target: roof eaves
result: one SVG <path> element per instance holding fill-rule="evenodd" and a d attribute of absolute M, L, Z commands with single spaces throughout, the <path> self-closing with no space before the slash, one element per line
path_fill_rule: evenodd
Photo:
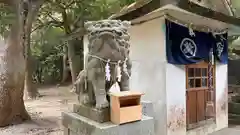
<path fill-rule="evenodd" d="M 123 15 L 124 16 L 128 14 L 132 14 L 130 13 L 133 12 L 139 9 L 139 8 L 143 8 L 144 7 L 150 3 L 152 3 L 152 1 L 161 1 L 159 0 L 139 0 L 135 2 L 127 6 L 126 6 L 120 10 L 121 11 L 117 13 L 112 15 L 112 16 L 109 17 L 109 19 L 121 19 Z"/>
<path fill-rule="evenodd" d="M 202 16 L 216 20 L 218 20 L 226 23 L 235 25 L 236 26 L 240 26 L 240 19 L 233 16 L 230 16 L 220 12 L 215 11 L 206 7 L 201 6 L 193 2 L 181 3 L 181 1 L 178 5 L 178 7 L 193 13 L 198 15 Z"/>

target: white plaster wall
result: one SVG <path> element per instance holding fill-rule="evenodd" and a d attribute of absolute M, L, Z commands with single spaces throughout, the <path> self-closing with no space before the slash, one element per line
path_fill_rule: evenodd
<path fill-rule="evenodd" d="M 167 107 L 167 135 L 185 135 L 186 133 L 186 79 L 185 66 L 174 65 L 166 63 L 166 87 Z"/>
<path fill-rule="evenodd" d="M 149 21 L 145 22 L 141 24 L 132 26 L 129 31 L 131 38 L 130 42 L 131 46 L 130 51 L 130 57 L 133 63 L 132 70 L 132 75 L 130 81 L 130 86 L 131 90 L 136 91 L 141 91 L 145 93 L 143 97 L 143 101 L 150 101 L 154 104 L 154 109 L 155 127 L 156 135 L 196 135 L 198 134 L 203 135 L 207 135 L 207 133 L 211 132 L 227 127 L 227 107 L 224 111 L 220 109 L 222 103 L 227 101 L 227 92 L 223 90 L 227 89 L 227 65 L 222 65 L 218 64 L 216 67 L 216 109 L 217 115 L 216 124 L 203 129 L 199 129 L 195 131 L 187 132 L 186 127 L 186 75 L 184 66 L 179 66 L 168 64 L 166 59 L 165 32 L 165 25 L 164 18 L 159 18 Z M 88 49 L 87 47 L 88 43 L 86 36 L 84 38 L 84 52 L 87 53 Z"/>
<path fill-rule="evenodd" d="M 217 63 L 216 68 L 216 99 L 215 97 L 216 103 L 216 123 L 195 129 L 187 131 L 186 130 L 186 95 L 186 80 L 185 75 L 186 77 L 184 66 L 177 66 L 169 64 L 166 64 L 166 85 L 167 107 L 167 124 L 168 135 L 208 135 L 208 134 L 219 130 L 227 127 L 228 125 L 228 103 L 227 82 L 228 78 L 227 69 L 227 65 L 225 65 Z M 178 124 L 181 123 L 183 124 Z"/>
<path fill-rule="evenodd" d="M 131 80 L 130 81 L 130 86 L 131 90 L 141 91 L 145 93 L 143 97 L 143 101 L 150 101 L 154 104 L 155 121 L 155 125 L 156 135 L 166 135 L 166 90 L 166 79 L 165 81 L 166 73 L 166 69 L 165 65 L 166 61 L 165 36 L 165 32 L 164 28 L 165 26 L 165 22 L 163 18 L 158 18 L 138 25 L 132 26 L 129 31 L 131 37 L 130 44 L 131 42 L 130 55 L 133 63 Z"/>
<path fill-rule="evenodd" d="M 227 127 L 228 125 L 228 95 L 227 91 L 228 85 L 227 81 L 228 79 L 227 69 L 227 65 L 225 65 L 217 63 L 216 68 L 216 99 L 215 97 L 216 103 L 216 123 L 214 124 L 204 126 L 197 129 L 192 130 L 188 131 L 186 129 L 186 77 L 185 66 L 174 65 L 166 63 L 166 97 L 167 109 L 166 107 L 167 113 L 167 135 L 208 135 L 208 134 L 213 132 Z"/>
<path fill-rule="evenodd" d="M 132 61 L 132 75 L 130 81 L 130 86 L 131 90 L 144 92 L 145 94 L 141 100 L 152 102 L 154 106 L 154 110 L 155 126 L 156 135 L 166 135 L 167 133 L 166 121 L 167 117 L 166 112 L 166 79 L 165 81 L 166 73 L 166 66 L 165 31 L 165 22 L 163 18 L 159 18 L 141 24 L 132 26 L 129 30 L 130 36 L 131 37 L 130 42 L 131 47 L 130 50 L 130 57 Z M 88 41 L 86 35 L 84 38 L 84 49 L 85 55 L 88 51 Z"/>
<path fill-rule="evenodd" d="M 221 64 L 217 64 L 216 69 L 216 117 L 217 115 L 216 122 L 217 126 L 216 130 L 221 130 L 219 129 L 226 128 L 228 125 L 228 66 L 226 65 Z"/>

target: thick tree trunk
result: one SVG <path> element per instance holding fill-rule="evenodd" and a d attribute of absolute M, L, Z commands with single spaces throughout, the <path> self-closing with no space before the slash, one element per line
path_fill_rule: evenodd
<path fill-rule="evenodd" d="M 16 15 L 15 24 L 13 24 L 11 29 L 10 34 L 6 43 L 2 43 L 5 45 L 1 45 L 0 58 L 0 127 L 6 126 L 10 124 L 14 124 L 19 123 L 30 118 L 25 108 L 23 97 L 25 70 L 25 61 L 23 52 L 23 48 L 22 44 L 23 40 L 22 34 L 23 36 L 23 18 L 21 13 L 22 11 L 22 5 L 21 0 L 15 0 L 14 6 L 15 8 Z"/>
<path fill-rule="evenodd" d="M 34 71 L 34 61 L 32 57 L 31 49 L 30 44 L 31 46 L 31 36 L 32 24 L 40 8 L 43 3 L 43 0 L 39 0 L 37 1 L 33 2 L 35 3 L 29 2 L 27 4 L 27 12 L 25 15 L 25 19 L 24 28 L 25 42 L 24 40 L 25 53 L 26 65 L 25 80 L 24 93 L 24 97 L 25 99 L 29 98 L 31 99 L 35 99 L 40 96 L 40 95 L 35 84 L 34 85 L 32 75 Z"/>

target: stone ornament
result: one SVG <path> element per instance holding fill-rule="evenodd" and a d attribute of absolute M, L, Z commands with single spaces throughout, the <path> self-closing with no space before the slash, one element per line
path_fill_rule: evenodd
<path fill-rule="evenodd" d="M 113 20 L 102 20 L 100 21 L 91 21 L 85 23 L 85 28 L 87 29 L 89 42 L 88 47 L 89 52 L 86 54 L 86 58 L 85 69 L 78 74 L 77 80 L 74 85 L 76 92 L 79 96 L 79 100 L 80 104 L 89 105 L 96 107 L 97 109 L 101 109 L 109 107 L 109 103 L 107 99 L 107 94 L 109 90 L 113 84 L 118 83 L 121 91 L 129 91 L 129 78 L 131 74 L 131 69 L 132 65 L 129 56 L 129 52 L 130 46 L 129 42 L 130 38 L 128 31 L 131 25 L 131 23 L 127 21 Z"/>

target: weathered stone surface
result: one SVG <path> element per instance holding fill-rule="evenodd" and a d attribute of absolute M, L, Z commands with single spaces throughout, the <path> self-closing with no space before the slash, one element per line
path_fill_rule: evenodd
<path fill-rule="evenodd" d="M 67 135 L 71 133 L 69 133 L 70 131 L 68 128 L 64 127 L 64 131 L 63 129 L 64 133 L 64 135 Z"/>
<path fill-rule="evenodd" d="M 130 36 L 128 32 L 129 27 L 131 26 L 131 22 L 127 21 L 113 20 L 102 20 L 100 21 L 96 21 L 86 22 L 84 25 L 87 31 L 88 43 L 88 52 L 85 56 L 85 68 L 79 74 L 74 84 L 74 88 L 76 92 L 79 96 L 79 100 L 80 104 L 90 104 L 96 108 L 101 109 L 109 107 L 109 103 L 107 99 L 107 93 L 113 84 L 118 83 L 121 91 L 129 91 L 129 79 L 131 75 L 131 69 L 132 65 L 131 60 L 129 56 L 130 48 L 129 39 L 130 41 Z"/>
<path fill-rule="evenodd" d="M 228 108 L 229 108 L 228 112 L 232 114 L 240 114 L 240 103 L 230 102 L 228 104 Z"/>
<path fill-rule="evenodd" d="M 231 101 L 236 103 L 240 103 L 240 96 L 238 95 L 233 96 L 231 97 Z"/>
<path fill-rule="evenodd" d="M 229 118 L 229 124 L 238 124 L 239 126 L 240 122 L 240 115 L 238 114 L 228 114 Z"/>
<path fill-rule="evenodd" d="M 144 115 L 141 121 L 120 125 L 115 125 L 110 122 L 104 123 L 100 123 L 79 115 L 75 113 L 63 113 L 63 120 L 62 122 L 65 128 L 69 129 L 71 131 L 65 133 L 64 135 L 154 135 L 154 122 L 153 118 L 145 116 Z"/>
<path fill-rule="evenodd" d="M 149 101 L 143 101 L 141 102 L 142 106 L 142 114 L 146 116 L 154 117 L 153 103 Z"/>
<path fill-rule="evenodd" d="M 73 112 L 85 117 L 100 123 L 106 122 L 110 121 L 110 110 L 109 108 L 99 109 L 94 108 L 89 106 L 77 104 L 76 103 L 73 107 Z"/>

